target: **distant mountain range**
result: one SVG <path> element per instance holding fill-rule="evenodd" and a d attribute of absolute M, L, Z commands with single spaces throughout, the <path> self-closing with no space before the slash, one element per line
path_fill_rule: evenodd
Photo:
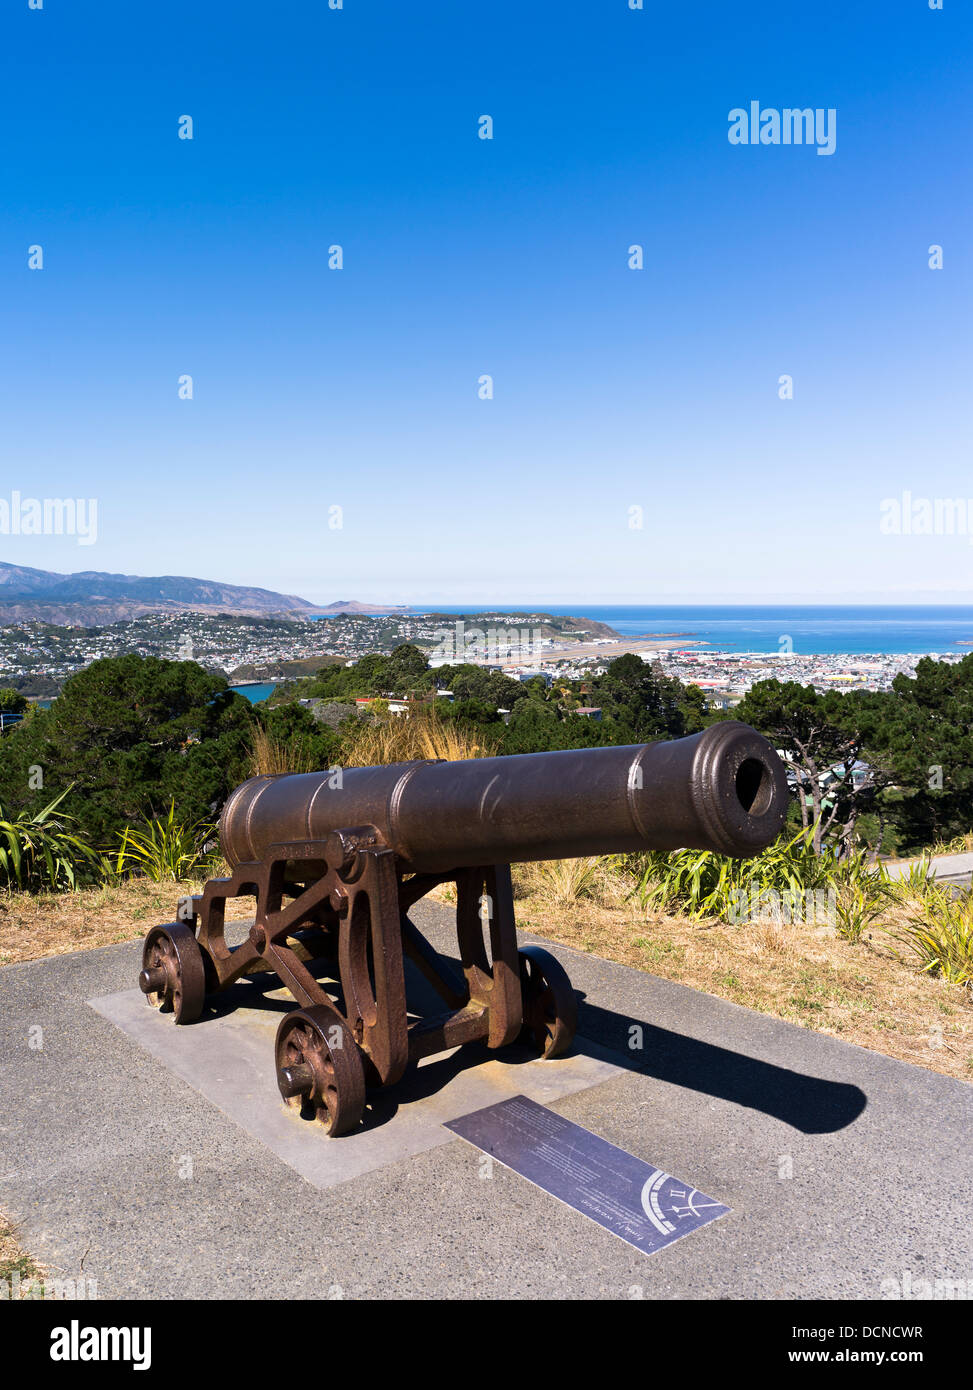
<path fill-rule="evenodd" d="M 0 625 L 29 621 L 97 626 L 150 613 L 192 611 L 201 613 L 305 618 L 321 614 L 405 612 L 407 608 L 364 604 L 345 600 L 322 607 L 299 597 L 262 589 L 176 576 L 145 577 L 87 571 L 68 575 L 0 562 Z"/>

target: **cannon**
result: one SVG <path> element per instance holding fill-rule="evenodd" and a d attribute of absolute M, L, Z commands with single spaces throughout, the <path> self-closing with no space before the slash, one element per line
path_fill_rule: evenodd
<path fill-rule="evenodd" d="M 285 1102 L 332 1136 L 348 1134 L 361 1125 L 368 1086 L 391 1086 L 422 1058 L 479 1040 L 495 1050 L 522 1039 L 549 1059 L 570 1049 L 577 1020 L 577 999 L 562 966 L 550 953 L 532 944 L 518 948 L 510 868 L 516 862 L 688 847 L 737 856 L 760 853 L 783 829 L 787 799 L 786 772 L 770 744 L 745 724 L 725 720 L 698 734 L 672 741 L 453 761 L 436 760 L 251 778 L 231 793 L 220 818 L 219 837 L 231 876 L 208 881 L 201 895 L 181 900 L 179 920 L 151 929 L 145 939 L 139 984 L 149 1003 L 186 1025 L 201 1017 L 207 995 L 227 988 L 246 974 L 273 971 L 299 1006 L 281 1019 L 275 1041 L 277 1084 Z M 434 950 L 409 917 L 410 910 L 431 888 L 453 884 L 460 971 Z M 225 902 L 245 895 L 255 898 L 255 920 L 245 941 L 231 948 L 225 939 Z M 438 1013 L 417 1013 L 407 998 L 405 961 L 409 959 L 443 1002 Z"/>

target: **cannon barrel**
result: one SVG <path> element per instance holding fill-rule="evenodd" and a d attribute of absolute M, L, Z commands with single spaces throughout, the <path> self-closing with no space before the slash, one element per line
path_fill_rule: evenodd
<path fill-rule="evenodd" d="M 237 788 L 226 803 L 220 822 L 221 848 L 231 866 L 261 859 L 271 845 L 324 839 L 335 830 L 375 825 L 403 871 L 442 873 L 456 868 L 611 853 L 688 847 L 747 857 L 765 848 L 784 827 L 788 790 L 783 765 L 769 742 L 739 721 L 724 721 L 694 735 L 672 741 L 451 761 L 424 761 L 311 773 L 254 777 Z"/>

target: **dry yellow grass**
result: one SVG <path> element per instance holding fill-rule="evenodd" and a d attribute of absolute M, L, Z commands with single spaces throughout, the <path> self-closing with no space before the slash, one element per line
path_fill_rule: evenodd
<path fill-rule="evenodd" d="M 546 889 L 536 866 L 514 867 L 519 926 L 534 933 L 868 1048 L 967 1081 L 973 1080 L 973 1001 L 969 990 L 921 973 L 903 953 L 893 934 L 907 909 L 899 906 L 855 945 L 815 925 L 768 922 L 738 924 L 701 923 L 662 914 L 639 915 L 634 907 L 603 891 L 568 904 Z"/>
<path fill-rule="evenodd" d="M 254 723 L 251 732 L 250 776 L 311 772 L 316 770 L 312 755 L 299 740 L 283 741 L 276 738 L 258 724 Z"/>
<path fill-rule="evenodd" d="M 0 966 L 33 959 L 103 946 L 142 937 L 153 924 L 173 921 L 179 897 L 203 890 L 200 882 L 152 883 L 141 878 L 72 893 L 35 895 L 0 891 Z M 253 899 L 246 898 L 227 902 L 227 920 L 246 920 L 253 917 Z"/>
<path fill-rule="evenodd" d="M 349 733 L 344 762 L 348 766 L 370 766 L 422 759 L 441 759 L 449 761 L 486 756 L 495 752 L 495 745 L 489 739 L 442 718 L 433 704 L 415 706 L 408 715 L 385 715 L 374 720 L 364 719 Z M 318 770 L 311 754 L 299 740 L 281 741 L 254 722 L 251 732 L 250 776 L 313 772 Z"/>
<path fill-rule="evenodd" d="M 973 849 L 973 831 L 953 837 L 949 840 L 937 842 L 927 853 L 931 855 L 943 855 L 963 853 L 970 853 Z"/>
<path fill-rule="evenodd" d="M 369 766 L 421 759 L 443 759 L 449 761 L 488 756 L 496 750 L 488 739 L 441 718 L 433 705 L 415 707 L 408 715 L 392 715 L 374 722 L 364 721 L 351 734 L 345 757 L 347 766 Z"/>

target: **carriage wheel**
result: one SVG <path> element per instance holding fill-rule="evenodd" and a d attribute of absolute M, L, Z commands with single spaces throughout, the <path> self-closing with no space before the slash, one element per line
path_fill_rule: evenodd
<path fill-rule="evenodd" d="M 143 947 L 143 967 L 139 977 L 139 985 L 149 1004 L 163 1012 L 172 1012 L 176 1024 L 188 1024 L 200 1017 L 205 997 L 205 971 L 203 954 L 191 929 L 182 923 L 173 923 L 163 927 L 156 927 L 147 934 Z"/>
<path fill-rule="evenodd" d="M 566 1052 L 572 1043 L 577 1023 L 577 997 L 563 968 L 552 954 L 539 946 L 529 945 L 519 950 L 523 1005 L 524 1027 L 523 1037 L 533 1042 L 544 1058 L 556 1057 Z"/>
<path fill-rule="evenodd" d="M 275 1048 L 278 1085 L 282 1095 L 290 1107 L 300 1111 L 309 1108 L 315 1121 L 333 1138 L 347 1133 L 359 1126 L 365 1105 L 365 1078 L 361 1055 L 351 1032 L 337 1016 L 325 1006 L 316 1005 L 285 1015 L 278 1029 Z"/>

